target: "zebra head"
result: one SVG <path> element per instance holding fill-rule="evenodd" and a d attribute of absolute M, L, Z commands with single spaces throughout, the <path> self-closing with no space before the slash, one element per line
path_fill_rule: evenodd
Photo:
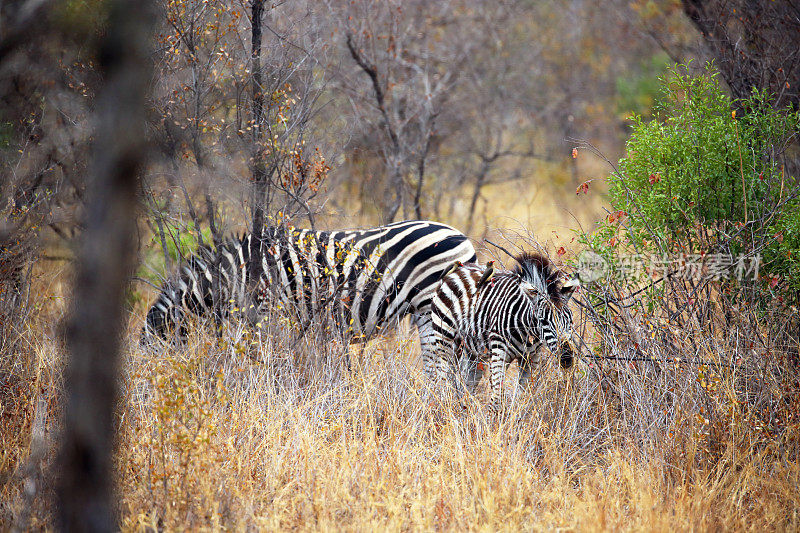
<path fill-rule="evenodd" d="M 525 306 L 522 317 L 525 329 L 535 334 L 539 342 L 544 343 L 552 354 L 559 356 L 561 366 L 566 369 L 571 367 L 574 361 L 575 353 L 573 338 L 573 318 L 568 303 L 580 283 L 576 277 L 563 282 L 562 274 L 547 257 L 540 254 L 525 253 L 515 258 L 518 264 L 514 271 L 520 278 L 520 289 L 524 296 Z"/>

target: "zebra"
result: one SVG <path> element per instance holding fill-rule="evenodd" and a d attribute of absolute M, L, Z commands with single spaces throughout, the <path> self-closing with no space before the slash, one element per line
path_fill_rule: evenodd
<path fill-rule="evenodd" d="M 178 277 L 165 283 L 157 299 L 148 311 L 142 337 L 144 344 L 155 338 L 165 339 L 176 328 L 179 338 L 186 334 L 181 323 L 187 310 L 202 316 L 212 310 L 212 286 L 215 270 L 219 275 L 219 301 L 225 302 L 227 308 L 247 309 L 255 307 L 255 317 L 262 316 L 270 304 L 293 310 L 294 315 L 307 322 L 323 311 L 332 311 L 352 341 L 365 341 L 409 315 L 418 329 L 425 368 L 430 365 L 429 347 L 432 341 L 430 306 L 433 295 L 445 271 L 455 262 L 475 262 L 475 248 L 466 236 L 448 225 L 431 221 L 406 221 L 364 230 L 318 232 L 281 226 L 266 228 L 259 249 L 262 274 L 256 282 L 257 292 L 253 298 L 250 254 L 252 234 L 226 240 L 215 252 L 206 248 L 192 256 L 182 267 Z"/>
<path fill-rule="evenodd" d="M 577 277 L 563 282 L 560 271 L 542 254 L 525 253 L 516 257 L 517 265 L 514 271 L 487 269 L 475 264 L 467 264 L 445 275 L 432 301 L 432 326 L 434 334 L 432 353 L 435 362 L 430 368 L 429 376 L 434 379 L 456 381 L 456 371 L 466 369 L 466 385 L 471 392 L 482 377 L 483 361 L 489 360 L 492 409 L 499 410 L 506 365 L 517 359 L 520 367 L 519 381 L 522 386 L 529 384 L 532 366 L 539 361 L 539 351 L 542 345 L 559 356 L 562 368 L 571 368 L 575 352 L 572 341 L 573 319 L 568 303 L 579 282 Z"/>

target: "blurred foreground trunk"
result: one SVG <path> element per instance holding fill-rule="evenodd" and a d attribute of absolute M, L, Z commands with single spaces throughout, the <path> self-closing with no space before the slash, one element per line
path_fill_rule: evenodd
<path fill-rule="evenodd" d="M 118 372 L 121 335 L 124 329 L 124 299 L 133 264 L 135 245 L 134 238 L 138 175 L 146 153 L 145 128 L 145 97 L 150 78 L 149 49 L 149 3 L 138 0 L 109 0 L 109 20 L 96 52 L 104 83 L 96 105 L 93 154 L 90 175 L 90 198 L 76 271 L 73 307 L 67 331 L 70 359 L 67 370 L 66 401 L 62 446 L 56 471 L 60 477 L 58 492 L 58 520 L 64 530 L 110 531 L 116 528 L 112 465 L 114 433 L 114 413 L 118 396 Z"/>

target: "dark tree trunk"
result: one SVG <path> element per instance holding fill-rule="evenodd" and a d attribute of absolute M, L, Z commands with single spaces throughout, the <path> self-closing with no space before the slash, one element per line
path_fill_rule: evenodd
<path fill-rule="evenodd" d="M 214 263 L 212 271 L 212 304 L 213 312 L 212 314 L 215 326 L 215 334 L 219 339 L 222 333 L 221 324 L 223 303 L 220 294 L 222 254 L 219 252 L 223 243 L 222 235 L 216 223 L 216 208 L 209 192 L 205 191 L 205 200 L 210 229 L 214 245 L 218 253 L 214 254 Z M 201 233 L 199 226 L 197 234 Z"/>
<path fill-rule="evenodd" d="M 58 517 L 63 530 L 109 531 L 117 529 L 113 468 L 114 413 L 118 397 L 118 373 L 121 338 L 125 322 L 124 299 L 134 261 L 138 176 L 146 153 L 145 126 L 145 100 L 150 73 L 149 45 L 150 3 L 137 0 L 109 0 L 109 20 L 97 54 L 104 84 L 97 102 L 92 166 L 90 173 L 92 197 L 87 207 L 86 223 L 78 258 L 72 311 L 66 332 L 70 356 L 67 372 L 64 432 L 57 471 L 60 476 L 58 491 Z"/>
<path fill-rule="evenodd" d="M 252 237 L 250 245 L 250 264 L 248 270 L 251 274 L 250 280 L 251 284 L 256 284 L 262 273 L 262 264 L 259 259 L 259 255 L 265 222 L 265 214 L 267 199 L 268 176 L 262 143 L 264 138 L 262 128 L 264 105 L 263 84 L 261 62 L 262 30 L 262 21 L 264 10 L 264 0 L 253 0 L 252 7 L 252 49 L 251 53 L 252 67 L 252 113 L 254 122 L 253 133 L 253 160 L 252 177 L 253 181 L 252 232 Z"/>

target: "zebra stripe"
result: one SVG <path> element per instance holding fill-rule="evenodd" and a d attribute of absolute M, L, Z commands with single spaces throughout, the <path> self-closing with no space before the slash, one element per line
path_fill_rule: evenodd
<path fill-rule="evenodd" d="M 164 338 L 176 327 L 179 335 L 186 335 L 180 323 L 187 311 L 206 316 L 212 308 L 212 284 L 214 269 L 219 265 L 220 297 L 226 308 L 254 309 L 256 317 L 263 315 L 268 304 L 275 301 L 307 322 L 323 310 L 331 310 L 344 328 L 349 327 L 354 338 L 368 339 L 410 315 L 419 329 L 424 361 L 429 362 L 428 348 L 432 339 L 430 308 L 433 295 L 443 274 L 455 261 L 472 262 L 476 260 L 474 248 L 466 236 L 449 226 L 432 221 L 407 221 L 365 230 L 322 232 L 280 227 L 267 228 L 259 250 L 263 274 L 257 282 L 258 294 L 253 298 L 249 292 L 253 280 L 250 271 L 250 235 L 228 240 L 220 246 L 216 255 L 209 249 L 202 250 L 190 258 L 180 271 L 179 277 L 166 283 L 156 301 L 148 312 L 142 338 L 146 341 L 153 336 Z"/>
<path fill-rule="evenodd" d="M 540 349 L 543 344 L 554 354 L 560 355 L 562 366 L 569 367 L 572 363 L 572 314 L 567 304 L 577 285 L 577 279 L 562 283 L 559 272 L 546 257 L 536 254 L 524 254 L 516 259 L 519 265 L 514 271 L 496 271 L 489 281 L 479 285 L 486 269 L 477 265 L 464 265 L 445 276 L 432 301 L 432 327 L 434 334 L 432 353 L 435 363 L 428 368 L 431 378 L 448 379 L 455 384 L 457 368 L 467 369 L 466 384 L 471 391 L 482 376 L 480 361 L 489 360 L 492 408 L 499 409 L 506 366 L 516 359 L 520 364 L 520 384 L 528 385 L 532 366 L 538 362 Z"/>

